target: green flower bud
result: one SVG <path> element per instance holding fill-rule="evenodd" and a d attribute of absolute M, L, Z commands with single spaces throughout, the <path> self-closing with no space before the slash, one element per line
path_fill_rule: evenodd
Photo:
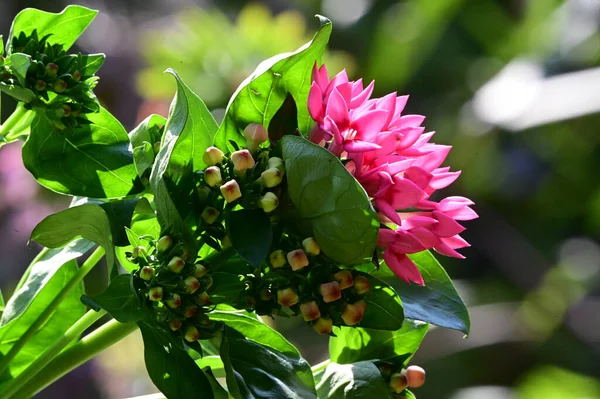
<path fill-rule="evenodd" d="M 224 157 L 224 153 L 219 149 L 216 147 L 212 146 L 208 148 L 207 148 L 203 155 L 203 162 L 208 166 L 213 166 L 218 164 L 222 162 Z"/>
<path fill-rule="evenodd" d="M 202 306 L 207 304 L 210 302 L 210 298 L 209 294 L 205 291 L 197 295 L 197 302 Z"/>
<path fill-rule="evenodd" d="M 65 81 L 61 79 L 57 79 L 53 84 L 52 89 L 57 93 L 62 93 L 66 90 L 68 86 L 66 82 Z"/>
<path fill-rule="evenodd" d="M 266 192 L 265 195 L 260 198 L 260 205 L 263 210 L 267 213 L 271 212 L 277 208 L 279 203 L 279 200 L 275 194 L 271 192 Z"/>
<path fill-rule="evenodd" d="M 72 77 L 73 80 L 78 81 L 80 80 L 82 76 L 80 71 L 79 70 L 75 70 L 77 71 L 73 72 Z"/>
<path fill-rule="evenodd" d="M 354 279 L 354 288 L 357 294 L 361 295 L 367 293 L 370 289 L 370 285 L 369 280 L 365 277 L 360 275 L 355 278 Z"/>
<path fill-rule="evenodd" d="M 334 274 L 334 278 L 339 284 L 340 285 L 340 289 L 343 290 L 347 288 L 352 287 L 353 283 L 353 278 L 351 272 L 348 270 L 342 270 Z"/>
<path fill-rule="evenodd" d="M 218 220 L 220 213 L 217 209 L 213 208 L 214 207 L 206 206 L 201 215 L 202 219 L 208 224 L 212 224 L 216 222 Z"/>
<path fill-rule="evenodd" d="M 293 288 L 286 288 L 284 289 L 278 290 L 277 295 L 277 299 L 279 304 L 285 307 L 290 307 L 298 303 L 299 298 L 297 294 Z"/>
<path fill-rule="evenodd" d="M 173 308 L 177 308 L 182 305 L 182 300 L 180 295 L 176 293 L 174 293 L 165 301 L 166 305 L 170 308 L 175 309 Z"/>
<path fill-rule="evenodd" d="M 46 88 L 46 84 L 44 81 L 40 80 L 38 80 L 35 85 L 34 88 L 36 91 L 44 91 Z"/>
<path fill-rule="evenodd" d="M 133 248 L 132 253 L 132 257 L 135 259 L 139 258 L 141 256 L 146 257 L 147 255 L 146 248 L 142 246 L 137 246 Z"/>
<path fill-rule="evenodd" d="M 156 286 L 158 287 L 153 287 L 149 289 L 149 291 L 148 295 L 150 300 L 153 301 L 158 301 L 162 300 L 163 296 L 163 289 L 164 288 Z"/>
<path fill-rule="evenodd" d="M 240 173 L 244 172 L 248 169 L 253 168 L 255 164 L 255 162 L 251 154 L 248 150 L 242 150 L 231 153 L 231 159 L 234 165 L 234 168 L 236 172 Z"/>
<path fill-rule="evenodd" d="M 240 198 L 242 195 L 239 185 L 236 180 L 231 180 L 226 183 L 219 188 L 224 198 L 227 203 L 231 203 Z"/>
<path fill-rule="evenodd" d="M 198 306 L 191 305 L 187 305 L 184 310 L 184 317 L 189 318 L 193 317 L 196 313 L 198 308 L 196 307 Z"/>
<path fill-rule="evenodd" d="M 270 300 L 272 296 L 272 292 L 268 288 L 264 288 L 266 289 L 261 290 L 260 295 L 260 299 L 263 301 L 270 301 Z"/>
<path fill-rule="evenodd" d="M 337 300 L 341 298 L 341 290 L 338 281 L 333 281 L 328 283 L 320 284 L 320 292 L 323 297 L 324 302 L 328 303 Z"/>
<path fill-rule="evenodd" d="M 302 314 L 305 321 L 311 321 L 317 319 L 321 317 L 321 314 L 318 306 L 316 302 L 314 301 L 310 301 L 312 302 L 307 302 L 300 305 L 300 309 Z"/>
<path fill-rule="evenodd" d="M 315 239 L 313 237 L 309 237 L 305 239 L 304 239 L 302 243 L 305 252 L 311 255 L 319 255 L 321 251 L 319 246 Z"/>
<path fill-rule="evenodd" d="M 221 241 L 222 248 L 223 247 L 230 247 L 232 245 L 231 242 L 229 235 L 225 235 Z"/>
<path fill-rule="evenodd" d="M 393 373 L 390 379 L 389 386 L 392 390 L 392 391 L 396 393 L 400 393 L 405 390 L 408 386 L 408 383 L 407 378 L 404 374 L 400 373 Z"/>
<path fill-rule="evenodd" d="M 197 291 L 200 287 L 200 282 L 193 276 L 189 276 L 184 279 L 184 283 L 186 287 L 186 292 L 190 294 L 192 294 Z"/>
<path fill-rule="evenodd" d="M 276 250 L 270 254 L 270 263 L 273 268 L 279 268 L 285 265 L 286 263 L 286 258 L 285 254 L 283 250 Z"/>
<path fill-rule="evenodd" d="M 169 322 L 169 327 L 172 331 L 176 331 L 180 329 L 182 325 L 182 323 L 180 320 L 174 319 Z"/>
<path fill-rule="evenodd" d="M 141 270 L 139 275 L 141 279 L 148 281 L 151 280 L 155 273 L 155 269 L 153 267 L 149 266 L 144 266 Z"/>
<path fill-rule="evenodd" d="M 47 76 L 52 78 L 57 76 L 58 70 L 59 69 L 58 65 L 57 65 L 53 63 L 48 63 L 45 68 Z"/>
<path fill-rule="evenodd" d="M 207 186 L 201 186 L 197 188 L 196 193 L 199 201 L 202 205 L 206 203 L 210 195 L 211 191 Z"/>
<path fill-rule="evenodd" d="M 364 313 L 366 309 L 366 303 L 362 300 L 352 304 L 347 304 L 344 309 L 341 316 L 346 325 L 352 326 L 358 323 L 363 319 Z"/>
<path fill-rule="evenodd" d="M 205 276 L 207 272 L 207 271 L 206 267 L 201 264 L 197 263 L 196 265 L 195 263 L 195 270 L 193 276 L 197 278 L 201 278 Z"/>
<path fill-rule="evenodd" d="M 163 252 L 168 250 L 172 245 L 173 241 L 171 237 L 169 236 L 162 236 L 158 241 L 156 245 L 156 247 L 159 252 Z"/>
<path fill-rule="evenodd" d="M 268 161 L 268 165 L 267 169 L 275 168 L 279 170 L 282 174 L 282 175 L 285 174 L 285 165 L 283 159 L 282 159 L 278 157 L 270 157 Z"/>
<path fill-rule="evenodd" d="M 262 181 L 265 187 L 270 188 L 275 187 L 281 183 L 283 176 L 279 169 L 275 168 L 271 168 L 266 170 L 261 173 Z"/>
<path fill-rule="evenodd" d="M 309 262 L 307 257 L 303 250 L 299 249 L 287 253 L 287 260 L 293 270 L 296 271 L 301 269 L 309 265 Z"/>
<path fill-rule="evenodd" d="M 157 155 L 159 152 L 161 147 L 161 143 L 162 142 L 158 141 L 153 144 L 153 150 L 155 155 Z"/>
<path fill-rule="evenodd" d="M 180 258 L 176 256 L 175 255 L 170 261 L 167 266 L 169 269 L 175 273 L 179 273 L 184 268 L 185 264 L 185 262 Z"/>
<path fill-rule="evenodd" d="M 193 326 L 189 326 L 186 330 L 185 335 L 185 339 L 189 342 L 194 342 L 199 340 L 200 338 L 200 332 Z"/>
<path fill-rule="evenodd" d="M 213 187 L 222 184 L 223 180 L 222 179 L 221 172 L 219 168 L 215 166 L 210 166 L 212 167 L 208 167 L 205 171 L 204 177 L 205 181 L 208 186 Z"/>
<path fill-rule="evenodd" d="M 333 325 L 331 318 L 321 317 L 317 319 L 313 326 L 313 327 L 318 334 L 322 335 L 326 335 L 330 333 L 331 333 Z"/>
<path fill-rule="evenodd" d="M 250 123 L 244 130 L 243 134 L 247 141 L 247 147 L 251 152 L 255 152 L 258 148 L 261 143 L 265 142 L 268 138 L 268 134 L 264 126 L 260 124 L 256 123 Z"/>

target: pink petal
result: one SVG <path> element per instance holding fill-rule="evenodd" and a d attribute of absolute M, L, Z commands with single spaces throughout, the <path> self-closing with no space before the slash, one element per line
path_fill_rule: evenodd
<path fill-rule="evenodd" d="M 396 232 L 393 230 L 380 228 L 379 231 L 377 239 L 377 246 L 381 248 L 388 248 L 388 246 L 396 240 Z"/>
<path fill-rule="evenodd" d="M 413 145 L 417 141 L 424 131 L 426 129 L 423 127 L 407 128 L 396 130 L 394 131 L 402 134 L 401 139 L 397 141 L 396 150 L 399 151 L 405 149 Z"/>
<path fill-rule="evenodd" d="M 385 123 L 387 116 L 386 112 L 381 110 L 375 110 L 373 111 L 366 112 L 351 122 L 351 127 L 357 131 L 357 135 L 362 139 L 368 140 L 372 140 L 376 135 L 380 133 Z M 377 148 L 381 148 L 378 144 Z"/>
<path fill-rule="evenodd" d="M 400 128 L 411 127 L 420 127 L 424 120 L 425 120 L 425 116 L 419 115 L 407 115 L 403 116 L 398 119 L 393 127 L 396 129 Z"/>
<path fill-rule="evenodd" d="M 450 237 L 459 234 L 466 229 L 462 226 L 451 217 L 441 212 L 435 211 L 432 213 L 433 217 L 437 219 L 439 223 L 431 227 L 431 231 L 440 237 Z"/>
<path fill-rule="evenodd" d="M 392 119 L 394 115 L 396 103 L 396 91 L 383 97 L 377 101 L 377 109 L 387 111 L 387 117 L 385 123 L 386 126 L 388 126 Z"/>
<path fill-rule="evenodd" d="M 399 96 L 396 98 L 396 102 L 394 115 L 393 119 L 394 121 L 398 120 L 401 116 L 401 113 L 404 109 L 409 98 L 408 94 L 403 96 Z"/>
<path fill-rule="evenodd" d="M 464 248 L 466 247 L 470 247 L 470 245 L 468 242 L 458 235 L 456 235 L 456 236 L 444 238 L 441 239 L 444 243 L 445 244 L 451 248 L 456 249 Z"/>
<path fill-rule="evenodd" d="M 432 248 L 437 246 L 441 244 L 440 238 L 432 232 L 426 228 L 422 227 L 418 227 L 411 230 L 411 233 L 415 235 L 425 246 L 427 249 Z"/>
<path fill-rule="evenodd" d="M 386 172 L 381 171 L 383 172 L 378 173 L 377 177 L 379 177 L 379 187 L 378 191 L 374 194 L 371 196 L 375 197 L 378 197 L 383 195 L 393 184 L 393 180 L 391 176 Z"/>
<path fill-rule="evenodd" d="M 364 152 L 376 150 L 382 148 L 378 144 L 357 140 L 347 141 L 344 144 L 344 150 L 348 152 Z"/>
<path fill-rule="evenodd" d="M 401 220 L 400 218 L 393 207 L 384 200 L 380 198 L 376 198 L 375 201 L 375 206 L 376 208 L 393 222 L 399 225 L 401 224 Z"/>
<path fill-rule="evenodd" d="M 322 92 L 319 86 L 316 82 L 313 82 L 311 88 L 309 92 L 308 101 L 308 109 L 311 116 L 314 121 L 321 122 L 323 119 L 323 99 Z"/>
<path fill-rule="evenodd" d="M 417 253 L 426 250 L 427 248 L 424 243 L 419 240 L 417 236 L 405 230 L 399 228 L 395 231 L 397 232 L 397 237 L 395 241 L 390 244 L 390 248 L 393 248 L 395 252 L 402 253 Z"/>
<path fill-rule="evenodd" d="M 446 187 L 453 183 L 460 175 L 462 172 L 458 171 L 456 172 L 449 172 L 434 174 L 432 179 L 429 184 L 432 189 L 438 190 Z"/>
<path fill-rule="evenodd" d="M 408 179 L 414 183 L 420 188 L 424 190 L 429 184 L 432 178 L 432 175 L 419 167 L 411 166 L 404 172 L 404 178 Z"/>
<path fill-rule="evenodd" d="M 389 189 L 385 196 L 389 198 L 391 192 L 391 199 L 390 204 L 394 209 L 399 210 L 412 207 L 413 206 L 426 197 L 426 193 L 411 181 L 397 176 L 394 179 L 394 185 L 392 189 Z"/>
<path fill-rule="evenodd" d="M 319 69 L 317 65 L 316 61 L 312 71 L 312 81 L 317 83 L 317 84 L 323 93 L 326 90 L 329 84 L 328 72 L 324 63 Z"/>
<path fill-rule="evenodd" d="M 353 97 L 350 104 L 350 108 L 356 108 L 362 105 L 371 95 L 373 91 L 374 87 L 374 81 L 372 81 L 363 91 Z"/>
<path fill-rule="evenodd" d="M 417 267 L 406 255 L 393 253 L 393 252 L 387 249 L 384 253 L 384 259 L 386 263 L 394 273 L 394 274 L 407 283 L 414 282 L 420 285 L 424 285 L 423 279 Z"/>
<path fill-rule="evenodd" d="M 335 76 L 330 82 L 326 91 L 325 96 L 328 97 L 338 85 L 345 83 L 348 83 L 348 79 L 347 74 L 345 69 L 344 69 Z"/>
<path fill-rule="evenodd" d="M 333 90 L 327 102 L 326 113 L 327 117 L 330 117 L 337 126 L 339 130 L 345 130 L 349 123 L 349 118 L 347 105 L 341 93 L 337 90 Z"/>
<path fill-rule="evenodd" d="M 426 216 L 413 216 L 403 220 L 402 225 L 402 230 L 410 230 L 414 229 L 418 227 L 430 226 L 438 223 L 436 219 Z"/>
<path fill-rule="evenodd" d="M 428 154 L 424 156 L 417 160 L 414 166 L 419 166 L 427 171 L 432 171 L 440 166 L 444 161 L 452 148 L 452 146 L 445 146 L 437 145 L 435 151 Z"/>

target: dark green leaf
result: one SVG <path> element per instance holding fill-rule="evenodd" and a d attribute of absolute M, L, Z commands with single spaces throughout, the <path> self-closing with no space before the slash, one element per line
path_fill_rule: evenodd
<path fill-rule="evenodd" d="M 310 221 L 314 236 L 325 254 L 337 262 L 347 265 L 362 263 L 365 258 L 370 258 L 375 248 L 379 224 L 378 218 L 364 190 L 336 157 L 324 148 L 318 146 L 301 137 L 295 136 L 284 136 L 281 142 L 283 157 L 285 164 L 289 196 L 298 213 L 302 219 Z"/>
<path fill-rule="evenodd" d="M 284 102 L 288 93 L 292 95 L 298 107 L 298 127 L 301 132 L 306 134 L 313 123 L 308 113 L 307 107 L 309 90 L 311 85 L 311 73 L 313 65 L 321 58 L 327 44 L 332 28 L 331 23 L 327 18 L 319 17 L 322 25 L 311 41 L 293 53 L 286 53 L 278 55 L 262 62 L 256 69 L 238 88 L 232 97 L 228 106 L 225 117 L 215 138 L 215 145 L 224 150 L 231 147 L 229 141 L 237 142 L 241 147 L 245 147 L 246 140 L 241 133 L 249 123 L 259 123 L 268 128 L 272 118 Z"/>
<path fill-rule="evenodd" d="M 29 37 L 35 29 L 39 38 L 49 35 L 48 43 L 53 44 L 62 44 L 65 50 L 69 49 L 92 21 L 98 12 L 81 6 L 69 5 L 60 13 L 51 13 L 31 8 L 25 9 L 18 14 L 13 21 L 7 43 L 8 47 L 12 42 L 13 37 L 18 36 L 22 33 Z"/>
<path fill-rule="evenodd" d="M 317 387 L 318 397 L 321 399 L 370 399 L 375 398 L 382 399 L 391 398 L 391 391 L 382 376 L 379 370 L 372 361 L 363 361 L 358 363 L 346 364 L 342 364 L 332 363 L 328 365 L 322 378 Z"/>
<path fill-rule="evenodd" d="M 209 291 L 210 297 L 213 304 L 227 303 L 231 304 L 236 302 L 241 293 L 244 289 L 244 284 L 241 280 L 239 274 L 224 272 L 216 272 L 212 274 L 213 284 Z"/>
<path fill-rule="evenodd" d="M 149 202 L 145 198 L 137 203 L 132 216 L 130 225 L 130 229 L 126 229 L 129 245 L 121 247 L 116 247 L 117 258 L 120 264 L 126 271 L 131 272 L 138 269 L 139 265 L 131 263 L 126 256 L 126 252 L 131 253 L 133 248 L 131 243 L 135 238 L 136 246 L 142 246 L 149 250 L 150 246 L 149 240 L 139 240 L 139 236 L 149 236 L 156 240 L 159 236 L 161 230 L 157 220 L 156 215 Z"/>
<path fill-rule="evenodd" d="M 4 92 L 18 101 L 25 103 L 29 103 L 31 101 L 37 97 L 34 92 L 28 89 L 23 88 L 18 86 L 14 86 L 8 85 L 4 83 L 0 83 L 0 92 Z"/>
<path fill-rule="evenodd" d="M 129 144 L 128 136 L 119 121 L 102 107 L 99 113 L 89 114 L 88 119 L 92 124 L 80 126 L 73 130 L 56 130 L 43 112 L 36 112 L 36 116 L 31 125 L 31 133 L 23 148 L 23 159 L 25 165 L 41 184 L 52 190 L 65 194 L 96 198 L 109 198 L 120 197 L 141 192 L 144 188 L 139 179 L 133 160 L 133 154 L 128 150 Z"/>
<path fill-rule="evenodd" d="M 212 387 L 207 377 L 182 347 L 176 342 L 174 337 L 170 332 L 159 329 L 155 326 L 144 322 L 138 323 L 142 334 L 144 345 L 144 352 L 146 367 L 149 375 L 156 387 L 169 399 L 186 399 L 200 397 L 208 399 L 214 398 Z"/>
<path fill-rule="evenodd" d="M 132 274 L 121 274 L 114 278 L 104 292 L 99 295 L 91 297 L 87 297 L 86 301 L 90 300 L 101 308 L 105 310 L 118 321 L 124 323 L 136 322 L 145 318 L 147 314 L 146 309 L 141 306 L 140 301 L 132 287 Z"/>
<path fill-rule="evenodd" d="M 402 300 L 406 318 L 425 321 L 443 327 L 455 329 L 468 335 L 470 328 L 470 319 L 467 308 L 457 292 L 451 280 L 443 268 L 429 251 L 426 251 L 408 256 L 415 262 L 424 280 L 425 285 L 407 284 L 398 281 L 395 285 L 396 291 Z M 390 275 L 396 278 L 386 264 L 381 264 L 379 274 Z"/>
<path fill-rule="evenodd" d="M 288 94 L 284 102 L 277 112 L 274 115 L 268 128 L 269 141 L 274 145 L 285 135 L 294 133 L 298 127 L 297 114 L 298 113 L 296 104 L 292 96 Z"/>
<path fill-rule="evenodd" d="M 305 399 L 316 398 L 314 382 L 308 363 L 302 358 L 288 355 L 248 339 L 238 331 L 226 325 L 220 347 L 220 353 L 225 367 L 227 384 L 230 394 L 236 398 L 300 398 Z"/>
<path fill-rule="evenodd" d="M 109 220 L 104 210 L 97 205 L 89 204 L 79 206 L 67 209 L 58 213 L 48 216 L 37 225 L 32 232 L 31 239 L 48 248 L 61 248 L 77 238 L 84 238 L 103 246 L 106 252 L 106 260 L 109 270 L 109 274 L 115 262 L 114 248 L 112 242 L 112 237 Z"/>
<path fill-rule="evenodd" d="M 228 222 L 228 232 L 231 240 L 232 246 L 241 257 L 251 264 L 258 267 L 268 255 L 273 237 L 272 227 L 269 218 L 262 209 L 243 209 L 231 212 Z"/>
<path fill-rule="evenodd" d="M 402 328 L 396 331 L 386 331 L 361 328 L 337 328 L 334 330 L 336 337 L 330 337 L 329 344 L 329 352 L 331 361 L 342 364 L 352 363 L 367 360 L 384 359 L 398 355 L 409 353 L 415 353 L 422 341 L 430 325 L 426 323 L 405 319 Z"/>
<path fill-rule="evenodd" d="M 403 305 L 400 299 L 392 287 L 374 277 L 364 273 L 356 272 L 367 278 L 370 284 L 370 290 L 364 298 L 367 306 L 364 316 L 359 325 L 360 327 L 381 330 L 395 331 L 402 328 L 404 318 Z"/>
<path fill-rule="evenodd" d="M 27 72 L 31 64 L 31 58 L 29 55 L 20 53 L 13 53 L 9 58 L 10 65 L 12 70 L 16 76 L 21 86 L 26 86 L 25 77 L 26 79 Z"/>

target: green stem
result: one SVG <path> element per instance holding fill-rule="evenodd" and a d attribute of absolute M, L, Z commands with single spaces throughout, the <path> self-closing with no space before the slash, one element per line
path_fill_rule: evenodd
<path fill-rule="evenodd" d="M 96 330 L 83 338 L 73 346 L 64 351 L 50 362 L 36 375 L 34 380 L 30 381 L 27 385 L 16 397 L 32 397 L 46 387 L 109 347 L 126 337 L 137 329 L 136 323 L 120 323 L 113 319 Z"/>
<path fill-rule="evenodd" d="M 312 367 L 311 368 L 312 373 L 315 374 L 326 369 L 326 368 L 331 362 L 330 358 Z"/>
<path fill-rule="evenodd" d="M 29 383 L 31 379 L 35 377 L 37 373 L 41 370 L 66 347 L 75 340 L 88 328 L 99 319 L 107 313 L 103 310 L 97 312 L 91 309 L 74 324 L 48 349 L 32 363 L 7 386 L 7 389 L 2 392 L 2 397 L 9 398 L 14 395 L 17 398 L 25 397 L 20 394 L 16 395 L 20 389 Z"/>
<path fill-rule="evenodd" d="M 14 130 L 21 124 L 23 118 L 28 111 L 24 107 L 20 102 L 13 113 L 7 119 L 4 124 L 0 125 L 0 136 L 3 136 L 6 141 L 9 142 L 16 140 L 21 133 L 23 129 Z"/>
<path fill-rule="evenodd" d="M 9 364 L 19 352 L 33 336 L 38 330 L 52 315 L 56 309 L 69 293 L 76 287 L 98 262 L 105 253 L 104 248 L 98 247 L 82 265 L 77 272 L 54 298 L 46 308 L 28 328 L 5 356 L 0 360 L 0 376 L 5 371 Z"/>

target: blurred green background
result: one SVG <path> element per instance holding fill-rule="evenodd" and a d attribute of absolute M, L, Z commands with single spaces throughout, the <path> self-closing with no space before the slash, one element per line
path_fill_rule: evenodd
<path fill-rule="evenodd" d="M 446 195 L 463 195 L 475 200 L 480 219 L 468 223 L 464 236 L 473 246 L 463 251 L 466 261 L 438 257 L 453 278 L 472 312 L 472 331 L 467 340 L 456 331 L 432 329 L 414 360 L 428 371 L 428 384 L 415 391 L 420 399 L 527 399 L 600 398 L 600 60 L 600 0 L 412 0 L 400 1 L 374 0 L 238 1 L 142 0 L 117 1 L 85 0 L 82 4 L 102 11 L 78 43 L 81 52 L 104 52 L 108 56 L 97 92 L 102 103 L 130 129 L 152 111 L 165 115 L 174 92 L 174 81 L 161 72 L 171 66 L 196 90 L 220 119 L 231 93 L 261 60 L 280 52 L 292 51 L 311 38 L 319 23 L 312 15 L 319 13 L 331 18 L 335 27 L 326 60 L 331 74 L 345 67 L 352 78 L 376 79 L 375 94 L 411 94 L 406 111 L 427 116 L 426 128 L 437 131 L 435 142 L 455 146 L 446 164 L 464 172 Z M 36 250 L 25 246 L 31 230 L 43 217 L 68 205 L 68 199 L 40 188 L 23 168 L 18 144 L 0 149 L 0 289 L 8 295 Z M 120 398 L 154 392 L 144 370 L 139 336 L 133 336 L 40 394 L 39 398 Z M 322 360 L 328 341 L 308 330 L 286 322 L 278 327 L 298 346 L 313 365 Z M 0 30 L 6 37 L 12 18 L 25 6 L 60 12 L 68 1 L 3 0 L 0 4 Z M 12 106 L 3 98 L 3 120 Z"/>

